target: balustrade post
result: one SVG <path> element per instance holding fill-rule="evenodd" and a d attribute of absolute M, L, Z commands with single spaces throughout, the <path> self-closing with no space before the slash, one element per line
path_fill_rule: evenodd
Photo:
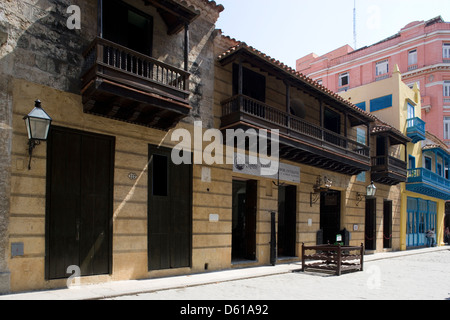
<path fill-rule="evenodd" d="M 106 47 L 101 43 L 100 43 L 98 39 L 96 40 L 96 44 L 95 47 L 97 48 L 93 50 L 96 50 L 96 59 L 95 63 L 97 64 L 105 62 L 104 61 L 104 52 Z M 99 68 L 101 68 L 100 66 Z"/>
<path fill-rule="evenodd" d="M 97 31 L 97 35 L 101 38 L 103 38 L 103 0 L 98 0 L 97 7 L 97 26 L 98 30 Z"/>
<path fill-rule="evenodd" d="M 189 25 L 187 22 L 185 25 L 185 39 L 184 58 L 184 62 L 185 66 L 184 67 L 185 71 L 188 71 L 189 69 L 189 56 L 190 44 Z"/>
<path fill-rule="evenodd" d="M 287 123 L 286 124 L 287 130 L 287 134 L 290 134 L 291 125 L 290 122 L 291 116 L 290 118 L 291 112 L 291 105 L 290 88 L 289 83 L 285 82 L 286 90 L 286 112 L 287 114 L 286 119 Z"/>

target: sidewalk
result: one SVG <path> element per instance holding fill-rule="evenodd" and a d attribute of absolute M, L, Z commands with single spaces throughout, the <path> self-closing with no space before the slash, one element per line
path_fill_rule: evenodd
<path fill-rule="evenodd" d="M 262 277 L 287 273 L 301 269 L 301 262 L 289 264 L 282 264 L 275 266 L 266 266 L 222 271 L 166 278 L 139 280 L 121 281 L 75 287 L 68 289 L 53 290 L 14 294 L 8 295 L 0 296 L 0 300 L 83 300 L 111 298 L 126 295 L 133 295 L 171 289 L 175 289 L 229 281 Z M 445 247 L 429 248 L 406 251 L 379 253 L 365 256 L 364 261 L 366 263 L 383 259 L 391 259 L 411 255 L 424 254 L 444 250 L 450 250 L 449 246 Z"/>

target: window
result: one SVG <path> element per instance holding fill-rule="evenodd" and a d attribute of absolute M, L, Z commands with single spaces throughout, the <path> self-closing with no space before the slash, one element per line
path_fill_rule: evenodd
<path fill-rule="evenodd" d="M 358 143 L 366 145 L 366 130 L 362 128 L 357 128 L 357 141 Z"/>
<path fill-rule="evenodd" d="M 408 52 L 408 64 L 409 66 L 417 64 L 417 50 L 415 49 L 416 50 L 412 50 Z"/>
<path fill-rule="evenodd" d="M 449 179 L 449 164 L 448 160 L 445 160 L 445 167 L 444 165 L 445 177 L 447 179 Z"/>
<path fill-rule="evenodd" d="M 340 134 L 341 130 L 340 123 L 340 114 L 328 108 L 325 108 L 324 113 L 324 128 L 333 132 Z M 335 136 L 329 135 L 327 135 L 328 138 L 332 140 L 327 142 L 334 142 L 338 143 Z"/>
<path fill-rule="evenodd" d="M 365 129 L 361 128 L 357 128 L 357 142 L 362 144 L 366 145 L 366 136 L 367 132 Z M 366 182 L 366 172 L 362 172 L 357 176 L 356 180 L 360 182 Z"/>
<path fill-rule="evenodd" d="M 438 162 L 437 167 L 436 173 L 440 176 L 442 176 L 442 165 L 443 164 L 439 163 Z"/>
<path fill-rule="evenodd" d="M 265 102 L 266 98 L 266 80 L 265 76 L 244 67 L 242 69 L 243 84 L 242 93 L 244 95 L 262 102 Z M 239 65 L 234 63 L 233 68 L 233 94 L 235 95 L 239 94 Z"/>
<path fill-rule="evenodd" d="M 389 72 L 389 65 L 388 60 L 384 60 L 376 63 L 376 76 L 378 76 L 386 74 Z"/>
<path fill-rule="evenodd" d="M 358 176 L 357 174 L 356 181 L 361 182 L 366 182 L 366 172 L 361 172 Z"/>
<path fill-rule="evenodd" d="M 449 140 L 450 140 L 450 117 L 444 117 L 444 139 Z"/>
<path fill-rule="evenodd" d="M 444 97 L 449 97 L 450 95 L 450 81 L 444 81 Z"/>
<path fill-rule="evenodd" d="M 416 160 L 414 156 L 409 155 L 408 159 L 409 159 L 408 169 L 415 169 L 416 167 Z"/>
<path fill-rule="evenodd" d="M 340 87 L 344 86 L 348 86 L 349 84 L 349 74 L 347 71 L 346 73 L 340 74 L 339 77 L 339 85 Z"/>
<path fill-rule="evenodd" d="M 103 20 L 104 38 L 125 47 L 144 54 L 150 56 L 152 55 L 153 32 L 153 18 L 150 16 L 121 1 L 110 0 L 108 1 L 104 1 L 103 16 Z"/>
<path fill-rule="evenodd" d="M 413 105 L 409 103 L 408 104 L 408 118 L 406 119 L 411 119 L 415 118 L 415 109 Z"/>
<path fill-rule="evenodd" d="M 393 96 L 391 95 L 387 95 L 389 96 L 386 96 L 374 99 L 370 101 L 370 112 L 374 112 L 380 110 L 392 107 L 393 105 Z"/>
<path fill-rule="evenodd" d="M 153 173 L 152 177 L 153 177 L 152 182 L 153 196 L 160 196 L 164 197 L 168 196 L 168 175 L 169 177 L 168 168 L 168 159 L 166 156 L 154 154 L 153 157 Z"/>
<path fill-rule="evenodd" d="M 425 169 L 426 169 L 431 171 L 432 169 L 432 159 L 429 157 L 425 157 Z"/>
<path fill-rule="evenodd" d="M 446 59 L 450 59 L 450 43 L 444 43 L 443 46 L 443 58 Z"/>
<path fill-rule="evenodd" d="M 360 102 L 362 103 L 360 103 L 354 105 L 362 110 L 366 111 L 366 102 Z"/>

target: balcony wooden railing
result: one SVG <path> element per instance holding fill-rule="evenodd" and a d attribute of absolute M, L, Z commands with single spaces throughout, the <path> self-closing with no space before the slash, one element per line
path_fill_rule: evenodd
<path fill-rule="evenodd" d="M 450 194 L 450 180 L 435 173 L 427 169 L 423 168 L 415 168 L 417 169 L 412 169 L 408 170 L 408 182 L 412 183 L 413 182 L 425 182 L 438 187 L 442 188 L 447 189 L 449 194 Z"/>
<path fill-rule="evenodd" d="M 372 168 L 387 168 L 391 171 L 395 171 L 402 174 L 406 175 L 407 167 L 407 163 L 404 161 L 394 157 L 390 156 L 383 156 L 385 155 L 381 156 L 372 157 Z"/>
<path fill-rule="evenodd" d="M 395 185 L 402 182 L 406 182 L 407 172 L 407 163 L 397 158 L 390 156 L 384 156 L 376 156 L 371 159 L 372 163 L 371 172 L 373 181 L 389 185 Z"/>
<path fill-rule="evenodd" d="M 83 87 L 93 77 L 93 73 L 97 73 L 124 81 L 132 83 L 141 87 L 145 87 L 152 88 L 176 97 L 184 99 L 188 98 L 189 79 L 190 73 L 125 47 L 102 38 L 96 38 L 88 49 L 84 53 L 85 63 L 83 70 Z"/>
<path fill-rule="evenodd" d="M 416 117 L 417 118 L 412 118 L 407 120 L 407 128 L 410 130 L 418 130 L 421 132 L 425 132 L 425 125 L 426 123 L 422 120 L 420 118 Z"/>
<path fill-rule="evenodd" d="M 435 173 L 427 169 L 423 168 L 417 168 L 408 170 L 408 177 L 406 186 L 407 190 L 433 197 L 445 200 L 450 200 L 450 180 Z"/>
<path fill-rule="evenodd" d="M 407 136 L 411 138 L 413 143 L 416 143 L 420 141 L 425 140 L 425 127 L 426 123 L 418 117 L 414 117 L 416 118 L 407 119 Z"/>
<path fill-rule="evenodd" d="M 226 118 L 234 114 L 245 115 L 264 127 L 272 129 L 280 129 L 280 131 L 295 137 L 307 137 L 311 138 L 322 146 L 327 146 L 337 147 L 345 152 L 349 152 L 369 158 L 369 147 L 359 143 L 344 136 L 331 131 L 324 128 L 307 122 L 295 116 L 282 111 L 259 101 L 243 95 L 236 95 L 222 102 L 223 111 L 222 116 L 222 125 L 229 125 L 233 121 Z"/>

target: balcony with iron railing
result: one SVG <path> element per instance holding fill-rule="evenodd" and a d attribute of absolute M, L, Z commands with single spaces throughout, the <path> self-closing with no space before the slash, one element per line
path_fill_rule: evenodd
<path fill-rule="evenodd" d="M 244 126 L 260 128 L 270 130 L 276 129 L 280 130 L 280 135 L 290 142 L 283 145 L 283 139 L 280 137 L 281 149 L 281 156 L 297 162 L 307 162 L 314 166 L 321 166 L 331 169 L 335 164 L 337 169 L 340 163 L 342 172 L 349 174 L 356 174 L 362 171 L 367 171 L 370 167 L 369 147 L 340 134 L 331 131 L 276 108 L 244 95 L 236 95 L 222 102 L 222 114 L 221 123 L 222 129 L 235 128 Z"/>
<path fill-rule="evenodd" d="M 406 120 L 408 121 L 407 122 L 407 136 L 412 139 L 412 143 L 416 143 L 420 141 L 425 140 L 425 127 L 426 123 L 424 121 L 417 117 Z"/>
<path fill-rule="evenodd" d="M 84 111 L 90 113 L 101 115 L 120 120 L 165 130 L 169 129 L 182 118 L 188 115 L 190 111 L 189 100 L 189 81 L 190 73 L 186 71 L 120 45 L 103 38 L 96 38 L 84 53 L 85 62 L 82 73 L 82 88 Z"/>
<path fill-rule="evenodd" d="M 408 170 L 408 175 L 406 187 L 407 190 L 410 191 L 437 198 L 444 200 L 450 200 L 450 180 L 431 171 L 427 169 L 423 168 L 417 168 Z"/>

